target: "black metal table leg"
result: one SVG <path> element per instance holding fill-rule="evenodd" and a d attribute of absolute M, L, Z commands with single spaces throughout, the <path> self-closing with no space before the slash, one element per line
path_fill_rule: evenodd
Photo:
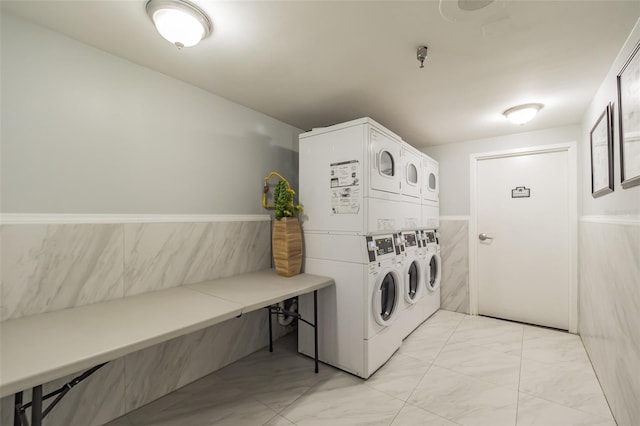
<path fill-rule="evenodd" d="M 90 369 L 66 383 L 58 389 L 43 395 L 43 389 L 42 385 L 38 386 L 32 388 L 32 401 L 23 405 L 23 392 L 19 392 L 15 394 L 15 414 L 13 426 L 41 426 L 44 418 L 54 409 L 66 394 L 74 387 L 86 379 L 107 364 L 109 362 L 105 362 Z M 43 410 L 44 401 L 54 397 L 56 398 L 47 407 Z M 28 409 L 31 409 L 31 425 L 29 422 L 26 413 Z"/>
<path fill-rule="evenodd" d="M 13 425 L 16 426 L 21 426 L 22 424 L 21 418 L 21 414 L 20 410 L 22 406 L 23 400 L 23 392 L 19 392 L 15 394 L 14 405 L 14 418 Z"/>
<path fill-rule="evenodd" d="M 315 356 L 315 373 L 319 373 L 318 362 L 318 325 L 317 302 L 317 290 L 314 290 L 314 322 Z"/>
<path fill-rule="evenodd" d="M 272 312 L 271 307 L 269 307 L 267 308 L 269 319 L 268 323 L 269 325 L 269 351 L 272 352 L 273 352 L 273 347 L 272 328 Z"/>
<path fill-rule="evenodd" d="M 42 408 L 43 398 L 43 394 L 42 385 L 38 385 L 32 389 L 32 404 L 31 409 L 32 411 L 31 416 L 32 420 L 31 422 L 31 426 L 41 426 L 42 424 L 43 412 Z"/>

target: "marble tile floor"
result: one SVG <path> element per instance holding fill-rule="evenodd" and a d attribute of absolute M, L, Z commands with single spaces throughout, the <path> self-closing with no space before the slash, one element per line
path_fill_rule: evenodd
<path fill-rule="evenodd" d="M 272 354 L 263 349 L 112 422 L 108 426 L 291 425 L 380 425 L 411 426 L 415 425 L 540 426 L 616 426 L 579 336 L 568 333 L 484 317 L 473 316 L 440 310 L 411 334 L 392 358 L 366 381 L 321 363 L 319 375 L 313 374 L 313 361 L 296 353 L 296 335 L 289 335 L 277 341 Z"/>

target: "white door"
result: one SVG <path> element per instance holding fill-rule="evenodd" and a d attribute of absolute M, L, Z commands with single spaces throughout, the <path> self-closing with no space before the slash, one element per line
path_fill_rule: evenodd
<path fill-rule="evenodd" d="M 570 213 L 571 200 L 574 195 L 569 188 L 569 151 L 541 152 L 478 160 L 476 174 L 476 235 L 472 235 L 477 245 L 478 307 L 479 314 L 563 329 L 569 329 L 569 300 L 571 265 L 570 240 L 571 230 Z"/>
<path fill-rule="evenodd" d="M 400 160 L 401 146 L 400 142 L 396 141 L 372 128 L 370 132 L 370 150 L 372 157 L 372 163 L 373 167 L 370 175 L 371 189 L 397 194 L 400 194 L 400 175 L 401 162 Z"/>

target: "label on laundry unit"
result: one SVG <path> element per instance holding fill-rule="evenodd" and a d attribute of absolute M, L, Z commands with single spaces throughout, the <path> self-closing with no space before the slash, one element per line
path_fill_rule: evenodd
<path fill-rule="evenodd" d="M 359 214 L 361 200 L 360 187 L 360 166 L 357 160 L 330 164 L 330 184 L 331 206 L 333 214 Z"/>
<path fill-rule="evenodd" d="M 377 224 L 377 230 L 394 230 L 395 228 L 395 220 L 393 219 L 378 219 Z"/>
<path fill-rule="evenodd" d="M 418 228 L 418 218 L 406 218 L 405 221 L 405 227 L 408 228 Z"/>

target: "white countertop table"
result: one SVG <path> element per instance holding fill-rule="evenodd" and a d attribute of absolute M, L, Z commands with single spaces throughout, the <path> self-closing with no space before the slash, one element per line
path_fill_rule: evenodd
<path fill-rule="evenodd" d="M 190 289 L 238 304 L 243 305 L 243 314 L 287 299 L 332 285 L 334 281 L 330 278 L 307 274 L 301 274 L 286 278 L 273 273 L 264 273 L 271 270 L 267 270 L 233 276 L 225 279 L 209 281 L 185 286 Z"/>
<path fill-rule="evenodd" d="M 194 332 L 254 310 L 266 307 L 295 296 L 313 292 L 317 304 L 317 290 L 335 284 L 332 278 L 303 274 L 288 278 L 279 276 L 271 269 L 205 282 L 151 292 L 134 296 L 0 322 L 0 397 L 17 394 L 28 388 L 39 388 L 40 396 L 42 384 L 109 361 L 182 335 Z M 37 414 L 30 424 L 38 426 L 42 420 Z M 43 402 L 34 400 L 32 414 Z M 275 311 L 269 308 L 269 320 Z"/>

